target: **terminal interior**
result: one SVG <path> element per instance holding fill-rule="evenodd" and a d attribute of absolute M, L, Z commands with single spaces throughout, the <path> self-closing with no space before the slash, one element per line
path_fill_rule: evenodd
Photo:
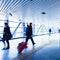
<path fill-rule="evenodd" d="M 0 0 L 0 60 L 60 60 L 60 0 Z M 17 47 L 19 43 L 23 42 L 24 41 L 25 43 L 26 37 L 26 30 L 27 24 L 31 23 L 30 22 L 32 23 L 33 35 L 33 40 L 34 40 L 36 44 L 33 46 L 30 39 L 29 40 L 27 46 L 29 46 L 20 53 L 18 53 Z M 10 49 L 8 50 L 2 50 L 2 49 L 4 46 L 2 42 L 3 33 L 4 25 L 4 24 L 6 21 L 9 25 L 11 32 L 13 36 L 11 40 L 9 40 L 10 44 Z M 49 29 L 51 29 L 51 36 L 49 33 Z"/>

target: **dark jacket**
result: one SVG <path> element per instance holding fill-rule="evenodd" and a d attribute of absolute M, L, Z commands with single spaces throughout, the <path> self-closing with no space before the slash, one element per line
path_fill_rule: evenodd
<path fill-rule="evenodd" d="M 12 36 L 10 31 L 10 27 L 8 25 L 6 28 L 5 26 L 3 33 L 4 31 L 3 35 L 3 39 L 7 40 L 11 39 Z"/>
<path fill-rule="evenodd" d="M 32 26 L 27 26 L 26 31 L 26 36 L 30 36 L 28 37 L 32 36 Z"/>
<path fill-rule="evenodd" d="M 49 29 L 49 32 L 51 32 L 51 29 Z"/>

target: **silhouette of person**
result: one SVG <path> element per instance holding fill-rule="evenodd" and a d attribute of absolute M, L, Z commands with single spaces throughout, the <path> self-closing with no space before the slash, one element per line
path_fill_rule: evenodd
<path fill-rule="evenodd" d="M 49 36 L 51 36 L 51 27 L 49 30 Z"/>
<path fill-rule="evenodd" d="M 9 23 L 4 23 L 4 25 L 3 36 L 2 41 L 4 44 L 5 46 L 5 40 L 7 44 L 7 48 L 2 48 L 5 49 L 9 49 L 10 47 L 9 41 L 12 37 L 10 30 L 10 28 L 8 24 Z"/>
<path fill-rule="evenodd" d="M 32 34 L 32 24 L 31 22 L 28 26 L 27 24 L 26 33 L 26 41 L 27 43 L 30 38 L 31 40 L 33 45 L 35 45 L 35 42 L 33 41 Z"/>

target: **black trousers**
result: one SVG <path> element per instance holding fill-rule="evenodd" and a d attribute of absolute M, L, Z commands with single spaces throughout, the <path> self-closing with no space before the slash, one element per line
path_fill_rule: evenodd
<path fill-rule="evenodd" d="M 10 46 L 9 40 L 13 37 L 12 36 L 11 34 L 5 35 L 7 34 L 3 35 L 3 39 L 2 37 L 3 40 L 2 40 L 5 45 L 5 40 L 7 44 L 7 48 L 11 47 Z"/>
<path fill-rule="evenodd" d="M 4 40 L 1 41 L 4 43 L 5 46 L 5 41 L 6 41 L 7 45 L 7 49 L 8 48 L 10 47 L 9 40 Z"/>
<path fill-rule="evenodd" d="M 34 46 L 35 42 L 33 40 L 32 36 L 28 36 L 26 37 L 26 41 L 27 43 L 30 38 L 32 43 Z"/>

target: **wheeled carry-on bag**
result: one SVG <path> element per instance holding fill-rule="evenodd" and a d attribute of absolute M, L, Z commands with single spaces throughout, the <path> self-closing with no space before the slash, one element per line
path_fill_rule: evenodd
<path fill-rule="evenodd" d="M 17 48 L 18 50 L 18 52 L 22 52 L 24 49 L 25 48 L 27 47 L 27 43 L 26 42 L 22 42 L 20 43 L 19 43 Z"/>

